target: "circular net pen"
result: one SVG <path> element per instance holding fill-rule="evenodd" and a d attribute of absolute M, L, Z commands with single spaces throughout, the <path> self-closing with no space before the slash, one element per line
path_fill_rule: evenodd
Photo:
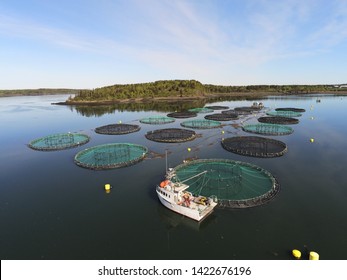
<path fill-rule="evenodd" d="M 166 129 L 161 129 L 153 131 L 150 131 L 144 136 L 148 139 L 152 141 L 159 142 L 174 143 L 190 141 L 195 139 L 196 137 L 196 133 L 192 130 L 183 129 L 175 128 L 170 128 Z"/>
<path fill-rule="evenodd" d="M 216 105 L 214 106 L 206 106 L 205 108 L 211 109 L 214 110 L 226 110 L 230 108 L 227 106 L 222 106 Z"/>
<path fill-rule="evenodd" d="M 171 180 L 178 182 L 184 182 L 189 185 L 188 191 L 196 195 L 202 195 L 207 197 L 216 196 L 218 200 L 218 207 L 237 208 L 246 208 L 261 205 L 267 203 L 273 199 L 279 191 L 279 185 L 276 179 L 267 171 L 258 166 L 243 162 L 224 159 L 206 159 L 193 161 L 177 166 L 174 170 L 174 175 Z"/>
<path fill-rule="evenodd" d="M 247 115 L 251 114 L 251 112 L 243 111 L 237 111 L 230 109 L 232 110 L 226 110 L 221 112 L 222 114 L 226 114 L 229 115 L 229 114 L 237 116 L 243 115 Z"/>
<path fill-rule="evenodd" d="M 97 127 L 95 130 L 95 132 L 99 134 L 116 135 L 127 134 L 139 131 L 140 130 L 140 126 L 136 125 L 126 124 L 109 124 L 111 125 L 100 126 L 102 127 Z"/>
<path fill-rule="evenodd" d="M 112 144 L 107 144 L 95 146 L 84 150 L 76 154 L 74 160 L 77 165 L 86 168 L 96 170 L 100 170 L 111 169 L 129 166 L 133 165 L 143 160 L 149 150 L 146 147 L 139 145 L 124 143 L 114 143 Z"/>
<path fill-rule="evenodd" d="M 237 111 L 232 109 L 233 110 L 230 110 L 222 111 L 223 114 L 231 114 L 241 116 L 249 115 L 252 114 L 252 111 L 240 111 L 242 110 Z"/>
<path fill-rule="evenodd" d="M 167 117 L 176 118 L 187 118 L 196 117 L 197 115 L 197 113 L 186 111 L 182 111 L 184 112 L 175 112 L 167 114 Z"/>
<path fill-rule="evenodd" d="M 158 125 L 159 124 L 165 124 L 175 122 L 175 119 L 170 117 L 162 116 L 154 116 L 150 117 L 144 118 L 140 120 L 141 123 L 150 124 Z"/>
<path fill-rule="evenodd" d="M 242 128 L 244 131 L 258 134 L 269 135 L 287 135 L 292 134 L 294 130 L 291 127 L 283 125 L 273 124 L 269 124 L 262 123 L 258 124 L 254 124 L 244 125 Z"/>
<path fill-rule="evenodd" d="M 90 141 L 90 137 L 84 134 L 74 133 L 62 133 L 60 134 L 55 134 L 49 135 L 45 137 L 39 138 L 32 141 L 28 144 L 29 147 L 35 150 L 46 151 L 50 151 L 61 150 L 71 148 L 82 145 Z"/>
<path fill-rule="evenodd" d="M 289 111 L 272 111 L 265 113 L 270 116 L 283 117 L 293 118 L 302 116 L 302 114 L 297 112 Z"/>
<path fill-rule="evenodd" d="M 258 121 L 262 123 L 279 124 L 289 124 L 287 125 L 294 124 L 298 124 L 299 122 L 299 120 L 295 118 L 284 117 L 278 116 L 274 116 L 272 117 L 262 117 L 258 118 Z"/>
<path fill-rule="evenodd" d="M 245 106 L 243 107 L 237 107 L 233 109 L 238 112 L 239 112 L 239 111 L 251 113 L 254 111 L 259 111 L 262 109 L 259 107 Z"/>
<path fill-rule="evenodd" d="M 202 107 L 204 108 L 195 108 L 187 110 L 190 112 L 197 113 L 210 113 L 214 111 L 213 109 L 210 109 L 206 107 Z"/>
<path fill-rule="evenodd" d="M 208 120 L 223 121 L 227 121 L 234 120 L 238 119 L 238 115 L 234 114 L 230 114 L 218 113 L 216 114 L 206 115 L 204 118 Z"/>
<path fill-rule="evenodd" d="M 299 108 L 293 108 L 287 107 L 289 108 L 276 108 L 275 111 L 285 111 L 300 112 L 305 112 L 305 109 Z"/>
<path fill-rule="evenodd" d="M 261 137 L 255 136 L 241 136 L 237 137 L 233 137 L 224 139 L 221 143 L 223 148 L 230 152 L 246 156 L 266 158 L 270 158 L 277 157 L 281 156 L 287 152 L 287 146 L 285 143 L 278 140 Z"/>
<path fill-rule="evenodd" d="M 185 121 L 181 123 L 181 126 L 189 128 L 198 129 L 210 129 L 220 127 L 222 126 L 221 122 L 217 121 L 203 119 L 201 120 L 197 120 Z"/>

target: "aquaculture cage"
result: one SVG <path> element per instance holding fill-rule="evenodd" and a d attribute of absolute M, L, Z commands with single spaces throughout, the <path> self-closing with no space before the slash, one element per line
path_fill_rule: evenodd
<path fill-rule="evenodd" d="M 219 113 L 215 113 L 217 114 L 206 115 L 204 118 L 208 120 L 222 121 L 226 121 L 238 119 L 238 115 L 234 114 L 229 114 Z"/>
<path fill-rule="evenodd" d="M 233 115 L 234 117 L 238 117 L 240 115 L 247 115 L 251 114 L 251 112 L 241 111 L 236 111 L 232 109 L 228 110 L 225 110 L 221 112 L 222 114 Z"/>
<path fill-rule="evenodd" d="M 302 116 L 302 114 L 297 112 L 289 111 L 272 111 L 265 113 L 270 116 L 276 116 L 292 118 L 298 117 Z"/>
<path fill-rule="evenodd" d="M 260 111 L 261 109 L 260 107 L 246 106 L 242 107 L 237 107 L 233 109 L 238 112 L 239 111 L 251 113 L 254 111 Z"/>
<path fill-rule="evenodd" d="M 200 119 L 199 120 L 195 120 L 185 121 L 181 123 L 181 126 L 189 128 L 198 129 L 209 129 L 214 128 L 221 127 L 221 122 L 212 120 Z"/>
<path fill-rule="evenodd" d="M 139 131 L 141 126 L 129 124 L 109 124 L 111 125 L 100 126 L 102 127 L 97 127 L 95 130 L 95 132 L 100 134 L 115 135 L 127 134 Z"/>
<path fill-rule="evenodd" d="M 193 108 L 188 110 L 189 112 L 200 113 L 210 113 L 214 111 L 215 110 L 205 107 L 201 108 Z"/>
<path fill-rule="evenodd" d="M 214 110 L 226 110 L 230 108 L 228 106 L 224 106 L 216 105 L 214 106 L 208 106 L 204 107 L 206 108 Z"/>
<path fill-rule="evenodd" d="M 289 108 L 276 108 L 275 111 L 285 111 L 300 112 L 305 112 L 305 109 L 299 108 L 293 108 L 287 107 Z"/>
<path fill-rule="evenodd" d="M 280 124 L 295 124 L 299 123 L 299 120 L 295 118 L 284 117 L 280 116 L 272 116 L 268 117 L 262 117 L 258 118 L 258 121 L 262 123 Z"/>
<path fill-rule="evenodd" d="M 267 138 L 255 136 L 237 136 L 239 137 L 234 137 L 223 139 L 221 143 L 223 148 L 231 152 L 242 155 L 247 156 L 266 158 L 278 157 L 282 155 L 287 152 L 287 145 L 283 142 L 278 140 Z"/>
<path fill-rule="evenodd" d="M 229 109 L 231 110 L 225 110 L 220 113 L 227 114 L 235 115 L 237 116 L 248 115 L 252 114 L 252 111 L 240 111 L 242 110 L 237 111 L 233 109 Z"/>
<path fill-rule="evenodd" d="M 183 129 L 175 128 L 169 128 L 167 129 L 162 129 L 146 132 L 148 133 L 144 136 L 148 139 L 152 141 L 161 142 L 173 143 L 190 141 L 196 138 L 196 133 L 192 130 Z"/>
<path fill-rule="evenodd" d="M 151 117 L 147 117 L 140 120 L 141 123 L 150 124 L 156 124 L 154 125 L 161 124 L 165 124 L 175 122 L 175 119 L 170 117 L 164 116 L 153 116 Z"/>
<path fill-rule="evenodd" d="M 167 114 L 167 117 L 176 118 L 187 118 L 196 117 L 197 115 L 197 113 L 187 111 L 184 111 L 180 112 L 175 112 Z"/>
<path fill-rule="evenodd" d="M 273 124 L 269 124 L 262 123 L 258 124 L 254 124 L 244 125 L 242 128 L 244 131 L 258 134 L 269 135 L 287 135 L 293 133 L 294 130 L 291 127 L 283 125 Z"/>
<path fill-rule="evenodd" d="M 218 207 L 239 208 L 245 208 L 265 204 L 275 197 L 279 190 L 279 185 L 276 179 L 269 172 L 258 166 L 243 162 L 224 159 L 202 159 L 185 163 L 174 168 L 174 175 L 172 180 L 178 182 L 183 182 L 189 186 L 188 191 L 196 195 L 202 195 L 207 197 L 216 196 L 218 200 Z"/>
<path fill-rule="evenodd" d="M 50 151 L 66 149 L 82 145 L 86 143 L 90 140 L 90 137 L 84 134 L 74 133 L 62 133 L 58 134 L 54 134 L 39 138 L 32 141 L 28 144 L 29 147 L 35 150 L 46 151 Z"/>
<path fill-rule="evenodd" d="M 84 150 L 76 154 L 74 161 L 79 166 L 95 170 L 100 170 L 117 168 L 129 166 L 137 163 L 144 159 L 148 151 L 146 147 L 140 145 L 124 143 L 113 143 L 111 144 L 107 144 L 95 146 Z"/>

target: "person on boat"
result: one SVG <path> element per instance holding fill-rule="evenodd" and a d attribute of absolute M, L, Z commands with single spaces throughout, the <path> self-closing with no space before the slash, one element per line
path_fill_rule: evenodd
<path fill-rule="evenodd" d="M 190 195 L 187 193 L 186 192 L 183 196 L 184 201 L 183 202 L 186 207 L 189 207 L 190 205 Z"/>

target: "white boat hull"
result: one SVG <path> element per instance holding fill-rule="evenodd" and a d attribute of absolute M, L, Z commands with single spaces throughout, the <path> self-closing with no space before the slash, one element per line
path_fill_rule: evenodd
<path fill-rule="evenodd" d="M 195 202 L 191 202 L 188 207 L 177 203 L 178 198 L 178 194 L 161 188 L 157 186 L 156 191 L 159 199 L 162 204 L 169 209 L 180 214 L 188 217 L 197 221 L 201 221 L 211 213 L 217 204 L 216 202 L 212 202 L 208 205 L 201 205 Z"/>

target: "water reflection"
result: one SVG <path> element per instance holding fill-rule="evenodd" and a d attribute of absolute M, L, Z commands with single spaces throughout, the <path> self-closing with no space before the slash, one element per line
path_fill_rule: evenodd
<path fill-rule="evenodd" d="M 165 224 L 166 228 L 170 230 L 171 229 L 181 226 L 195 231 L 200 231 L 208 227 L 208 226 L 216 221 L 216 216 L 213 212 L 203 220 L 204 221 L 198 222 L 196 221 L 179 214 L 176 213 L 168 209 L 160 204 L 158 204 L 158 215 L 161 221 Z"/>
<path fill-rule="evenodd" d="M 217 102 L 231 101 L 236 100 L 247 100 L 246 98 L 236 97 L 216 97 L 218 98 L 201 99 L 197 100 L 169 101 L 160 101 L 141 103 L 136 102 L 122 103 L 113 104 L 107 105 L 103 104 L 97 105 L 98 104 L 84 105 L 67 105 L 73 113 L 75 111 L 79 114 L 86 117 L 91 117 L 95 116 L 99 117 L 106 114 L 112 114 L 117 111 L 120 112 L 133 112 L 154 111 L 167 113 L 170 112 L 177 112 L 186 111 L 192 108 L 201 108 L 206 106 L 206 104 Z"/>
<path fill-rule="evenodd" d="M 0 259 L 160 259 L 197 259 L 201 258 L 216 259 L 288 259 L 292 248 L 308 248 L 320 253 L 323 259 L 346 259 L 347 233 L 346 213 L 347 177 L 345 170 L 347 163 L 346 141 L 347 137 L 347 97 L 320 97 L 322 103 L 316 103 L 317 96 L 292 99 L 277 97 L 261 100 L 268 109 L 283 107 L 295 107 L 307 109 L 291 135 L 274 137 L 288 144 L 288 151 L 283 157 L 268 159 L 248 157 L 226 152 L 221 145 L 221 138 L 249 134 L 240 128 L 243 122 L 256 122 L 259 115 L 243 116 L 237 121 L 225 122 L 223 128 L 197 131 L 200 135 L 192 142 L 173 144 L 159 143 L 148 140 L 144 135 L 151 130 L 171 127 L 178 128 L 183 120 L 177 119 L 175 123 L 159 126 L 142 124 L 139 132 L 123 135 L 105 135 L 94 133 L 93 128 L 120 120 L 124 123 L 140 124 L 139 119 L 161 112 L 170 112 L 212 105 L 224 105 L 232 108 L 252 105 L 248 100 L 224 102 L 220 100 L 176 103 L 136 104 L 122 104 L 106 106 L 81 107 L 51 106 L 52 102 L 63 101 L 68 97 L 47 96 L 43 97 L 0 98 L 0 127 L 3 132 L 0 142 L 2 149 L 0 156 L 0 214 L 2 225 L 0 232 L 0 240 L 7 240 L 0 245 Z M 250 209 L 217 209 L 200 224 L 172 212 L 160 204 L 155 192 L 155 187 L 165 174 L 165 153 L 168 149 L 168 167 L 174 167 L 191 158 L 220 158 L 244 161 L 260 166 L 277 177 L 281 185 L 281 192 L 271 203 Z M 75 155 L 84 148 L 80 147 L 49 153 L 41 153 L 30 149 L 25 145 L 37 137 L 68 131 L 86 133 L 92 137 L 87 147 L 109 143 L 132 143 L 146 146 L 151 152 L 146 160 L 127 168 L 104 171 L 93 171 L 78 167 L 74 162 Z M 104 187 L 109 182 L 113 188 L 110 194 L 105 194 Z M 183 256 L 181 248 L 190 248 Z M 152 244 L 163 244 L 154 250 Z M 209 255 L 205 254 L 205 244 L 209 249 Z M 204 118 L 203 113 L 195 118 Z M 310 138 L 316 139 L 311 144 Z"/>
<path fill-rule="evenodd" d="M 253 101 L 257 100 L 282 101 L 280 100 L 292 101 L 315 100 L 318 104 L 322 98 L 341 99 L 341 95 L 325 94 L 308 94 L 306 95 L 269 96 L 264 98 L 260 98 L 230 97 L 220 97 L 196 100 L 170 101 L 159 101 L 142 103 L 132 102 L 111 104 L 105 105 L 106 104 L 97 105 L 99 104 L 83 105 L 67 105 L 73 113 L 75 111 L 79 114 L 86 117 L 100 117 L 106 114 L 112 114 L 116 112 L 141 112 L 154 111 L 166 113 L 186 111 L 192 108 L 201 108 L 211 103 L 231 101 L 247 101 L 251 100 Z"/>

